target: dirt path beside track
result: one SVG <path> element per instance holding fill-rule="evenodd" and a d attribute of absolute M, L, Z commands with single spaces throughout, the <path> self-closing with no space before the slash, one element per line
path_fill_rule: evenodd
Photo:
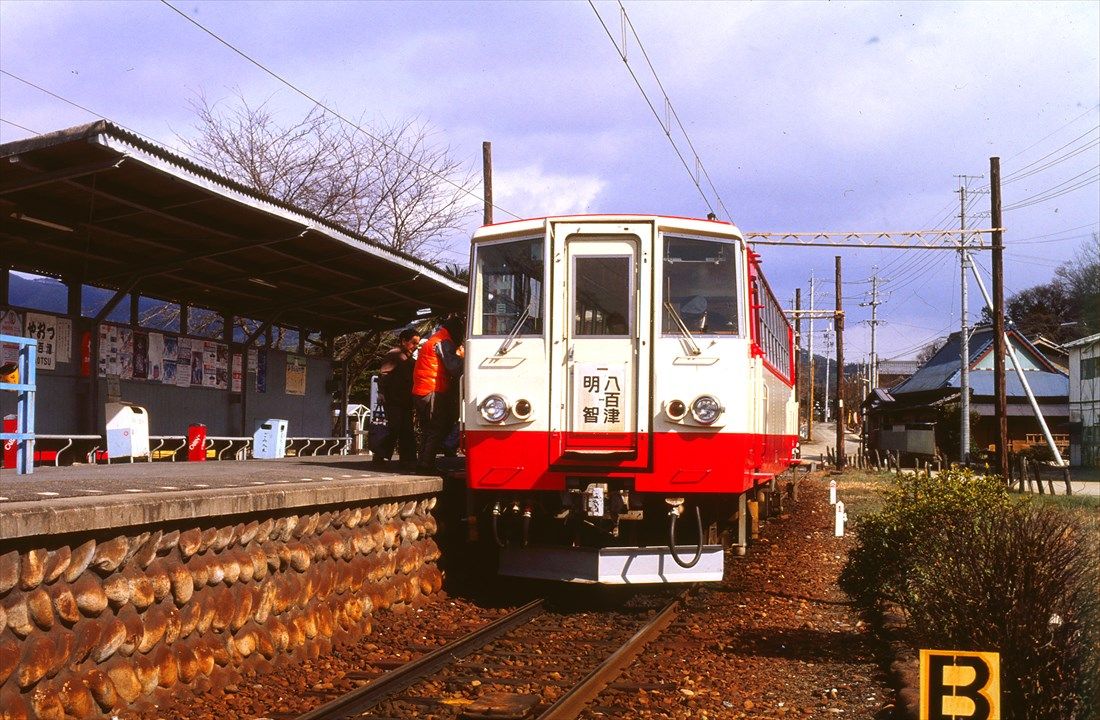
<path fill-rule="evenodd" d="M 827 480 L 819 475 L 802 482 L 800 502 L 790 512 L 770 520 L 746 558 L 730 557 L 725 582 L 705 587 L 692 602 L 687 613 L 624 674 L 599 706 L 590 708 L 583 717 L 692 718 L 893 718 L 894 695 L 880 666 L 871 629 L 866 626 L 835 582 L 854 538 L 833 538 L 833 511 L 827 500 Z"/>

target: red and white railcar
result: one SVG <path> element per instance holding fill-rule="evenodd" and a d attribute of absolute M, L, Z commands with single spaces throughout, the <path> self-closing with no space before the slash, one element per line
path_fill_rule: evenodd
<path fill-rule="evenodd" d="M 471 508 L 482 516 L 485 532 L 501 546 L 500 570 L 505 574 L 572 581 L 632 583 L 721 580 L 723 572 L 723 541 L 745 544 L 745 496 L 787 468 L 798 437 L 791 327 L 761 274 L 758 258 L 731 223 L 671 217 L 625 215 L 556 217 L 489 225 L 474 233 L 463 411 Z"/>

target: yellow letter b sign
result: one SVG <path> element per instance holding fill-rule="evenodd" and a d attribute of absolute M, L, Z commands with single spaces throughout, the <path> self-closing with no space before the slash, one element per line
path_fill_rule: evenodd
<path fill-rule="evenodd" d="M 921 649 L 920 654 L 920 720 L 1000 720 L 999 654 L 991 652 L 974 652 Z"/>

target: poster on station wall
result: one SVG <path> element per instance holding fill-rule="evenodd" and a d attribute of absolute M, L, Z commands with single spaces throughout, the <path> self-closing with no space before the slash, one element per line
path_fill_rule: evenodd
<path fill-rule="evenodd" d="M 297 395 L 304 395 L 306 383 L 306 358 L 295 356 L 288 354 L 286 358 L 286 379 L 285 390 L 286 394 Z"/>
<path fill-rule="evenodd" d="M 266 393 L 267 387 L 267 362 L 268 356 L 266 350 L 258 353 L 257 362 L 257 368 L 255 378 L 257 393 Z"/>
<path fill-rule="evenodd" d="M 122 338 L 120 330 L 117 326 L 106 324 L 101 324 L 99 329 L 100 339 L 99 366 L 99 376 L 122 376 Z"/>
<path fill-rule="evenodd" d="M 230 388 L 231 392 L 236 393 L 242 392 L 243 384 L 243 356 L 239 353 L 232 354 L 231 377 L 231 384 Z"/>
<path fill-rule="evenodd" d="M 57 362 L 71 362 L 71 320 L 52 315 L 28 312 L 25 319 L 25 329 L 24 336 L 37 340 L 36 369 L 55 370 Z"/>
<path fill-rule="evenodd" d="M 23 336 L 23 319 L 21 314 L 17 312 L 9 310 L 0 314 L 0 334 L 19 336 Z M 17 361 L 19 346 L 12 343 L 2 343 L 0 346 L 0 364 Z"/>
<path fill-rule="evenodd" d="M 149 336 L 147 332 L 141 331 L 132 331 L 132 345 L 133 349 L 132 358 L 132 378 L 137 379 L 144 380 L 149 378 L 149 356 L 148 352 Z"/>
<path fill-rule="evenodd" d="M 258 362 L 258 352 L 257 348 L 249 348 L 247 352 L 247 371 L 253 373 L 257 372 Z"/>
<path fill-rule="evenodd" d="M 216 386 L 216 360 L 217 356 L 216 343 L 209 341 L 203 341 L 201 344 L 201 361 L 200 365 L 202 370 L 201 377 L 199 384 L 205 387 L 212 388 Z"/>
<path fill-rule="evenodd" d="M 163 383 L 173 385 L 177 384 L 178 337 L 174 335 L 163 335 L 162 362 L 162 374 L 161 378 Z"/>
<path fill-rule="evenodd" d="M 119 375 L 120 379 L 126 380 L 133 379 L 133 352 L 134 348 L 133 341 L 133 332 L 130 328 L 118 327 L 116 329 L 118 340 Z"/>
<path fill-rule="evenodd" d="M 190 338 L 180 337 L 177 346 L 176 386 L 181 387 L 189 387 L 191 384 L 192 372 L 192 342 Z"/>
<path fill-rule="evenodd" d="M 148 335 L 147 354 L 148 360 L 148 371 L 147 379 L 156 382 L 161 382 L 163 375 L 164 337 L 161 333 L 149 332 Z"/>
<path fill-rule="evenodd" d="M 216 388 L 224 390 L 229 388 L 229 355 L 228 346 L 221 344 L 216 345 L 216 362 L 215 366 L 216 376 Z"/>

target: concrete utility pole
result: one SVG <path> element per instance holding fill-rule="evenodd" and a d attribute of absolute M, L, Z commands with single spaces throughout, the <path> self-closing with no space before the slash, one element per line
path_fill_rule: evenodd
<path fill-rule="evenodd" d="M 808 441 L 813 441 L 813 428 L 815 408 L 815 368 L 814 345 L 814 322 L 813 317 L 815 305 L 815 279 L 812 270 L 809 282 L 810 312 L 809 326 L 808 349 L 809 401 L 809 412 L 807 416 L 807 437 Z M 827 407 L 828 401 L 827 394 L 824 402 Z"/>
<path fill-rule="evenodd" d="M 483 184 L 484 188 L 483 207 L 483 225 L 489 225 L 493 223 L 492 163 L 491 146 L 491 142 L 483 141 Z"/>
<path fill-rule="evenodd" d="M 966 248 L 967 238 L 964 232 L 960 237 L 961 296 L 960 317 L 960 439 L 960 462 L 964 464 L 969 463 L 970 435 L 969 327 L 968 322 L 968 284 L 967 271 L 971 261 Z M 956 175 L 960 182 L 959 192 L 960 196 L 960 230 L 966 230 L 967 179 L 979 179 L 981 176 Z"/>
<path fill-rule="evenodd" d="M 829 376 L 831 368 L 830 361 L 832 353 L 832 330 L 826 329 L 825 333 L 826 355 L 826 364 L 824 397 L 829 398 Z M 827 401 L 824 408 L 824 421 L 828 422 L 830 416 L 829 409 L 829 404 Z"/>
<path fill-rule="evenodd" d="M 802 375 L 801 348 L 802 344 L 801 331 L 801 289 L 796 287 L 794 300 L 795 320 L 795 356 L 796 378 L 796 401 L 800 403 L 800 408 L 804 405 L 802 391 L 804 384 Z M 799 416 L 799 424 L 798 431 L 801 436 L 801 418 L 802 410 L 800 409 Z"/>
<path fill-rule="evenodd" d="M 994 388 L 995 412 L 997 428 L 996 467 L 999 474 L 1004 478 L 1009 478 L 1008 457 L 1007 405 L 1005 378 L 1005 354 L 1006 350 L 1005 333 L 1003 270 L 1003 241 L 1000 168 L 999 157 L 990 157 L 990 180 L 992 240 L 992 267 L 994 343 Z"/>
<path fill-rule="evenodd" d="M 870 306 L 872 315 L 870 320 L 871 330 L 871 341 L 870 356 L 868 366 L 869 391 L 878 387 L 878 360 L 876 350 L 876 345 L 877 319 L 877 306 L 881 304 L 878 298 L 878 287 L 879 279 L 876 272 L 871 279 L 872 283 L 871 300 L 866 303 L 860 303 L 860 307 Z"/>
<path fill-rule="evenodd" d="M 845 411 L 843 401 L 844 369 L 843 341 L 844 321 L 842 298 L 842 271 L 841 256 L 835 256 L 835 321 L 837 352 L 837 378 L 836 455 L 837 469 L 845 468 L 845 448 L 844 444 L 845 428 Z"/>

